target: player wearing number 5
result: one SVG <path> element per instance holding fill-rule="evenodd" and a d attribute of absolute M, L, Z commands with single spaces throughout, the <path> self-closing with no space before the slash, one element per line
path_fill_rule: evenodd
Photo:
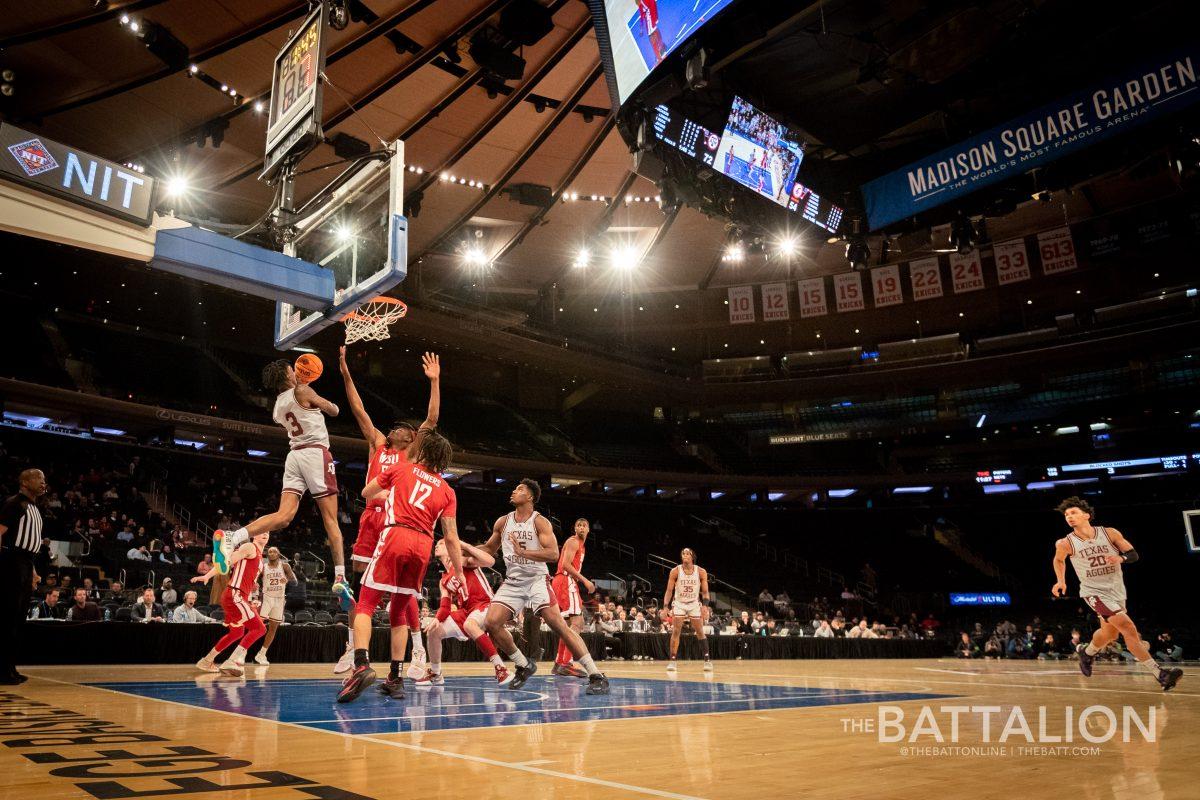
<path fill-rule="evenodd" d="M 213 539 L 220 539 L 224 546 L 216 548 L 217 560 L 259 533 L 278 531 L 288 526 L 295 516 L 302 496 L 310 492 L 316 502 L 329 543 L 336 581 L 344 581 L 344 556 L 342 536 L 337 517 L 337 483 L 334 463 L 329 451 L 329 439 L 323 415 L 335 417 L 340 413 L 337 405 L 320 397 L 308 384 L 298 382 L 293 366 L 285 360 L 276 360 L 263 369 L 263 385 L 277 394 L 272 418 L 288 432 L 290 450 L 286 458 L 278 511 L 258 518 L 243 528 L 232 532 L 216 531 Z"/>

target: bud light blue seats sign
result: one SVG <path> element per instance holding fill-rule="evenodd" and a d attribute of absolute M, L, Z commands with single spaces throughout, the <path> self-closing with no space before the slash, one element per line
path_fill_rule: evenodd
<path fill-rule="evenodd" d="M 1164 114 L 1181 109 L 1199 100 L 1197 69 L 1200 65 L 1200 44 L 1125 72 L 920 160 L 865 184 L 862 193 L 870 228 L 874 230 L 954 200 L 996 182 L 1019 175 Z"/>

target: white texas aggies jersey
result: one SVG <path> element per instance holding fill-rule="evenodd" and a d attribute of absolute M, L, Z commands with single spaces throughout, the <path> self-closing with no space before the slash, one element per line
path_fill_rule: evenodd
<path fill-rule="evenodd" d="M 302 407 L 296 399 L 294 389 L 289 389 L 279 394 L 276 400 L 272 418 L 287 430 L 290 447 L 294 449 L 303 445 L 317 445 L 328 448 L 329 438 L 323 413 L 319 409 Z"/>
<path fill-rule="evenodd" d="M 502 550 L 506 568 L 505 580 L 518 583 L 530 580 L 545 579 L 548 575 L 548 566 L 546 562 L 534 561 L 519 555 L 523 549 L 540 549 L 535 524 L 538 514 L 535 510 L 528 520 L 517 522 L 514 511 L 507 515 L 501 536 Z M 515 533 L 522 546 L 521 548 L 514 548 L 509 536 Z"/>

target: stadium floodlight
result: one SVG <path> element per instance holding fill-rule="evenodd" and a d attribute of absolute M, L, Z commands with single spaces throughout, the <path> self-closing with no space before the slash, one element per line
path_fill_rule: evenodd
<path fill-rule="evenodd" d="M 337 240 L 342 243 L 348 243 L 354 239 L 354 231 L 347 223 L 341 223 L 336 228 L 335 233 Z"/>
<path fill-rule="evenodd" d="M 797 239 L 790 235 L 781 238 L 777 245 L 777 252 L 782 256 L 789 258 L 797 253 L 799 245 Z"/>
<path fill-rule="evenodd" d="M 626 271 L 631 271 L 636 267 L 639 259 L 639 255 L 636 249 L 630 245 L 624 245 L 613 248 L 610 254 L 610 259 L 613 267 L 619 270 Z"/>
<path fill-rule="evenodd" d="M 740 242 L 735 242 L 727 245 L 723 256 L 723 260 L 730 263 L 741 263 L 745 257 L 745 251 Z"/>
<path fill-rule="evenodd" d="M 572 265 L 579 270 L 585 268 L 590 265 L 591 257 L 590 251 L 585 246 L 578 251 Z"/>
<path fill-rule="evenodd" d="M 180 175 L 176 175 L 169 178 L 166 183 L 165 192 L 168 197 L 175 198 L 179 198 L 187 194 L 190 189 L 190 184 L 186 177 Z"/>
<path fill-rule="evenodd" d="M 472 246 L 467 249 L 464 254 L 464 259 L 467 264 L 473 266 L 483 266 L 487 265 L 489 261 L 487 255 L 480 246 Z"/>

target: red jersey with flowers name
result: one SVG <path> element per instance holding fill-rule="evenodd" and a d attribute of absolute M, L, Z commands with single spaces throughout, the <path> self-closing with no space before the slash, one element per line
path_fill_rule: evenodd
<path fill-rule="evenodd" d="M 493 594 L 491 587 L 481 569 L 477 567 L 464 570 L 468 595 L 466 602 L 457 602 L 460 597 L 457 577 L 452 572 L 444 574 L 439 584 L 450 597 L 454 599 L 459 607 L 469 613 L 482 608 L 486 608 L 491 602 Z"/>
<path fill-rule="evenodd" d="M 444 515 L 448 517 L 456 517 L 456 495 L 443 478 L 436 474 L 431 474 L 418 465 L 404 464 L 389 469 L 377 478 L 379 486 L 386 490 L 383 505 L 387 526 L 400 526 L 425 533 L 432 537 L 437 520 Z"/>

